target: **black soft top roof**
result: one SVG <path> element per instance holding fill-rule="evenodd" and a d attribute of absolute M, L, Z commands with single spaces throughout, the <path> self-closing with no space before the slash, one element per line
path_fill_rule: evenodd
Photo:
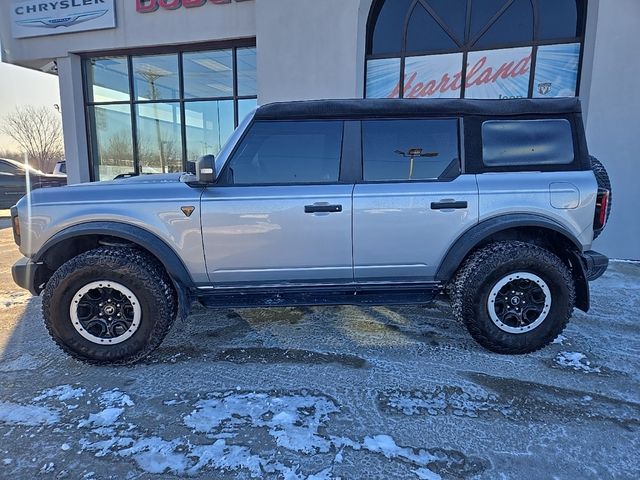
<path fill-rule="evenodd" d="M 408 117 L 442 115 L 485 115 L 489 116 L 534 115 L 558 115 L 581 112 L 580 101 L 576 98 L 562 98 L 558 99 L 519 99 L 497 100 L 441 99 L 365 99 L 319 100 L 273 103 L 258 107 L 254 118 L 260 120 L 328 118 L 399 117 Z"/>

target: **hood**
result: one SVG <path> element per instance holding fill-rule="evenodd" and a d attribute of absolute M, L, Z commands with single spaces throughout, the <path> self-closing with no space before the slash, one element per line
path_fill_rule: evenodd
<path fill-rule="evenodd" d="M 31 206 L 48 205 L 81 204 L 121 202 L 128 202 L 134 204 L 141 202 L 160 201 L 176 196 L 180 197 L 184 195 L 192 196 L 188 191 L 195 190 L 179 180 L 183 173 L 173 173 L 169 174 L 155 174 L 132 177 L 115 180 L 77 184 L 52 188 L 41 188 L 35 189 L 21 200 L 18 205 L 26 204 L 30 198 Z"/>
<path fill-rule="evenodd" d="M 73 188 L 82 186 L 83 187 L 89 186 L 94 187 L 140 184 L 153 184 L 171 182 L 176 182 L 180 181 L 180 177 L 185 173 L 167 173 L 165 174 L 147 174 L 111 180 L 70 185 Z"/>

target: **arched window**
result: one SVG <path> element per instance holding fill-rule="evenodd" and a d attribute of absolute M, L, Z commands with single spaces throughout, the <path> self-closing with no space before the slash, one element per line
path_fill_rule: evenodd
<path fill-rule="evenodd" d="M 415 98 L 536 98 L 576 96 L 578 87 L 579 69 L 583 47 L 586 0 L 374 0 L 367 25 L 366 97 Z"/>

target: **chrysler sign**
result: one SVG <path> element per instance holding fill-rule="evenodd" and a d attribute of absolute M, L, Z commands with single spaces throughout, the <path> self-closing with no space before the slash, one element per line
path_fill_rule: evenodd
<path fill-rule="evenodd" d="M 114 0 L 23 0 L 14 2 L 12 9 L 12 30 L 14 38 L 24 38 L 111 28 L 115 28 L 116 22 Z"/>

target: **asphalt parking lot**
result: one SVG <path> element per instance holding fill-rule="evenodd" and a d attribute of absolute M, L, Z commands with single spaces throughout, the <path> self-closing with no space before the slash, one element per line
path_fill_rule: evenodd
<path fill-rule="evenodd" d="M 197 308 L 187 320 L 178 322 L 160 348 L 144 362 L 130 367 L 89 367 L 66 357 L 48 337 L 41 319 L 39 298 L 34 298 L 11 283 L 10 266 L 19 256 L 6 220 L 0 220 L 0 478 L 138 479 L 189 476 L 194 478 L 377 479 L 403 478 L 576 479 L 639 478 L 640 469 L 640 264 L 614 263 L 605 276 L 592 285 L 592 310 L 588 315 L 578 311 L 564 334 L 552 345 L 530 356 L 500 356 L 483 351 L 453 319 L 446 303 L 430 307 L 342 307 L 212 310 Z"/>

